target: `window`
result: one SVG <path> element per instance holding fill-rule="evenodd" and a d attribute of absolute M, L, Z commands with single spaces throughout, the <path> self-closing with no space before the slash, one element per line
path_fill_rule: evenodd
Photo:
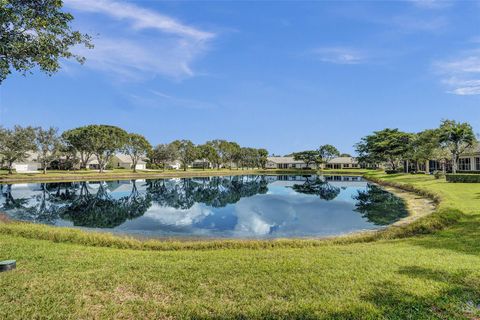
<path fill-rule="evenodd" d="M 480 157 L 476 157 L 475 160 L 475 170 L 480 171 Z"/>
<path fill-rule="evenodd" d="M 460 171 L 470 171 L 471 169 L 470 158 L 460 158 L 459 161 L 459 166 L 458 166 Z"/>
<path fill-rule="evenodd" d="M 348 168 L 351 166 L 348 164 L 344 164 L 343 166 L 344 168 Z"/>

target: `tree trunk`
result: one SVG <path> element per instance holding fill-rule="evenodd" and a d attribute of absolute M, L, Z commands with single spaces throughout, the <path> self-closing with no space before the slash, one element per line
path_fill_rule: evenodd
<path fill-rule="evenodd" d="M 458 153 L 454 152 L 452 154 L 452 173 L 455 174 L 456 174 L 457 170 L 457 154 Z"/>
<path fill-rule="evenodd" d="M 133 163 L 132 162 L 133 166 L 133 172 L 136 173 L 137 172 L 136 167 L 136 161 L 132 161 Z"/>
<path fill-rule="evenodd" d="M 8 170 L 9 170 L 8 172 L 9 174 L 13 174 L 13 161 L 11 161 L 10 163 L 9 161 Z"/>
<path fill-rule="evenodd" d="M 44 162 L 43 167 L 43 174 L 46 174 L 47 172 L 47 166 Z"/>

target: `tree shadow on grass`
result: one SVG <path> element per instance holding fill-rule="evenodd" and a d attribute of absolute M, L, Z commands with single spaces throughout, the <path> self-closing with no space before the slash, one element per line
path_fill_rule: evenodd
<path fill-rule="evenodd" d="M 402 289 L 400 285 L 392 281 L 380 283 L 375 290 L 363 298 L 376 306 L 381 313 L 383 318 L 390 319 L 479 319 L 480 315 L 480 311 L 477 307 L 480 302 L 480 273 L 472 275 L 469 271 L 459 271 L 454 273 L 415 266 L 402 268 L 399 272 L 400 275 L 429 281 L 441 282 L 445 288 L 438 291 L 434 294 L 427 294 L 424 292 L 413 293 Z M 426 288 L 430 287 L 427 282 Z"/>
<path fill-rule="evenodd" d="M 408 240 L 410 244 L 421 246 L 430 249 L 438 249 L 451 250 L 460 253 L 480 256 L 480 216 L 473 216 L 466 216 L 460 221 L 453 226 L 445 230 L 438 232 L 433 235 L 425 237 L 412 238 Z"/>
<path fill-rule="evenodd" d="M 413 292 L 406 289 L 405 282 L 388 281 L 378 283 L 373 290 L 361 296 L 362 303 L 355 305 L 347 305 L 341 309 L 333 310 L 327 306 L 316 304 L 314 299 L 305 305 L 301 301 L 285 306 L 280 306 L 281 310 L 268 310 L 268 307 L 262 307 L 260 302 L 258 309 L 253 309 L 242 311 L 235 310 L 231 312 L 227 310 L 217 311 L 208 310 L 194 311 L 188 314 L 188 318 L 201 319 L 396 319 L 400 320 L 411 319 L 462 319 L 475 320 L 480 319 L 480 309 L 476 309 L 480 301 L 480 273 L 474 274 L 466 270 L 460 270 L 456 272 L 449 272 L 442 270 L 437 270 L 415 266 L 403 267 L 398 273 L 400 277 L 407 277 L 413 279 L 421 280 L 425 291 Z M 426 290 L 431 290 L 435 282 L 441 287 L 432 293 Z"/>

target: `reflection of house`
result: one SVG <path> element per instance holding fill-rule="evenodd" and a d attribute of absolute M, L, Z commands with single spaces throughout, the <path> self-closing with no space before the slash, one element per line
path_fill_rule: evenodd
<path fill-rule="evenodd" d="M 330 160 L 329 160 L 327 164 L 325 164 L 325 168 L 330 169 L 350 169 L 354 168 L 355 169 L 360 168 L 360 166 L 356 158 L 352 157 L 337 157 Z"/>
<path fill-rule="evenodd" d="M 269 169 L 305 169 L 307 168 L 316 169 L 317 166 L 315 164 L 311 164 L 307 167 L 306 163 L 304 161 L 300 160 L 295 160 L 294 157 L 279 157 L 275 156 L 273 157 L 267 157 L 266 168 Z"/>

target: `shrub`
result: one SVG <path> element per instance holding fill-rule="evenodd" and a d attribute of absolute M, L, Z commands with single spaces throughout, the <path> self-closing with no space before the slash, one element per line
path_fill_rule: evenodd
<path fill-rule="evenodd" d="M 399 169 L 395 170 L 385 170 L 385 173 L 388 174 L 393 174 L 402 173 L 402 170 L 398 170 Z"/>
<path fill-rule="evenodd" d="M 480 175 L 472 174 L 447 174 L 445 179 L 449 182 L 456 183 L 480 183 Z"/>
<path fill-rule="evenodd" d="M 444 176 L 443 172 L 436 170 L 435 170 L 433 174 L 436 180 L 437 178 L 437 180 L 443 177 Z"/>

